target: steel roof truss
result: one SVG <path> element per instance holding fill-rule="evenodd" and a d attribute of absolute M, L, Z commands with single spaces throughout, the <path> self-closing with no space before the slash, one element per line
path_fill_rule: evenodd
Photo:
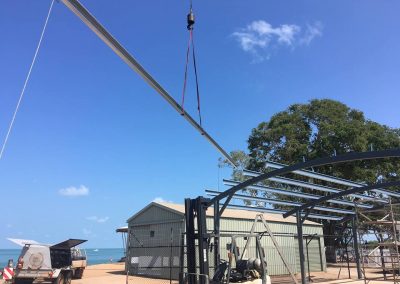
<path fill-rule="evenodd" d="M 275 188 L 265 186 L 255 185 L 251 185 L 246 187 L 248 189 L 257 190 L 289 196 L 302 198 L 307 199 L 313 199 L 315 200 L 321 198 L 322 196 L 310 194 L 299 192 L 294 192 L 286 190 Z M 332 199 L 326 202 L 337 204 L 354 207 L 355 206 L 353 202 L 351 201 L 336 199 Z M 234 186 L 238 184 L 239 184 L 239 182 L 228 180 L 223 180 L 225 185 L 230 186 Z M 363 208 L 373 208 L 373 205 L 361 204 L 357 206 Z"/>

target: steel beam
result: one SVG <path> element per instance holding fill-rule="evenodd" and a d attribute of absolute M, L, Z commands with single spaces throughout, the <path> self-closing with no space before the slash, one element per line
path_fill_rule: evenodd
<path fill-rule="evenodd" d="M 264 197 L 251 196 L 247 195 L 235 194 L 234 196 L 233 194 L 233 199 L 245 200 L 249 200 L 257 202 L 264 202 L 270 204 L 282 205 L 294 207 L 298 207 L 302 205 L 302 203 L 290 201 L 286 201 L 277 199 L 264 198 Z M 313 209 L 322 211 L 338 213 L 339 214 L 347 214 L 352 215 L 356 213 L 352 210 L 348 210 L 337 208 L 321 206 L 315 206 Z M 214 197 L 216 196 L 220 193 L 217 191 L 206 190 L 209 196 Z"/>
<path fill-rule="evenodd" d="M 354 188 L 336 193 L 331 194 L 327 196 L 321 197 L 320 199 L 311 201 L 302 205 L 302 206 L 293 209 L 287 212 L 283 215 L 285 218 L 291 215 L 295 214 L 296 211 L 299 211 L 313 207 L 316 205 L 329 200 L 345 196 L 359 192 L 369 191 L 374 189 L 377 188 L 385 188 L 397 186 L 400 186 L 400 181 L 396 181 L 394 182 L 380 183 L 368 186 L 366 186 L 359 188 Z"/>
<path fill-rule="evenodd" d="M 347 186 L 352 187 L 362 187 L 366 185 L 366 184 L 356 182 L 336 177 L 307 170 L 296 170 L 298 171 L 293 171 L 293 173 L 303 176 L 338 184 Z M 280 169 L 287 166 L 287 165 L 279 163 L 269 161 L 265 163 L 267 168 L 268 167 L 276 169 Z M 377 193 L 387 194 L 387 195 L 396 197 L 400 197 L 400 193 L 395 193 L 381 189 L 377 189 L 373 191 Z"/>
<path fill-rule="evenodd" d="M 262 191 L 274 193 L 283 195 L 297 197 L 307 199 L 311 199 L 316 200 L 322 197 L 320 195 L 316 195 L 299 192 L 296 192 L 280 189 L 264 186 L 256 185 L 252 185 L 245 188 L 250 189 Z M 334 199 L 327 202 L 337 204 L 354 207 L 355 206 L 353 202 L 344 200 L 343 200 Z M 225 185 L 234 186 L 235 186 L 241 183 L 229 180 L 223 180 Z M 361 204 L 356 206 L 364 208 L 373 208 L 373 206 L 371 205 Z"/>
<path fill-rule="evenodd" d="M 242 205 L 236 205 L 231 204 L 227 206 L 229 208 L 239 209 L 267 213 L 279 214 L 283 214 L 287 211 L 276 209 L 271 209 L 263 207 L 250 207 Z M 320 219 L 338 221 L 342 219 L 341 217 L 337 216 L 328 215 L 316 214 L 309 214 L 308 217 L 314 219 Z"/>
<path fill-rule="evenodd" d="M 390 149 L 392 150 L 387 150 L 368 152 L 353 152 L 342 155 L 331 157 L 327 157 L 305 162 L 300 163 L 296 164 L 272 171 L 250 179 L 243 182 L 223 192 L 218 196 L 213 198 L 209 203 L 210 206 L 213 205 L 216 200 L 220 200 L 225 198 L 234 193 L 249 186 L 270 178 L 290 173 L 297 170 L 314 167 L 322 166 L 330 164 L 337 164 L 359 160 L 381 159 L 383 158 L 400 157 L 400 149 Z"/>
<path fill-rule="evenodd" d="M 343 189 L 339 189 L 320 185 L 293 179 L 281 177 L 274 177 L 267 179 L 270 181 L 291 185 L 303 188 L 307 188 L 309 189 L 316 190 L 324 192 L 329 192 L 333 193 L 343 191 Z M 361 194 L 353 194 L 352 197 L 361 198 L 365 200 L 372 201 L 380 202 L 383 203 L 387 203 L 387 201 L 383 199 L 370 196 Z M 257 176 L 261 174 L 256 172 L 244 170 L 243 173 L 247 176 L 253 176 L 251 177 Z"/>
<path fill-rule="evenodd" d="M 107 45 L 133 70 L 136 72 L 160 95 L 180 114 L 203 136 L 236 168 L 235 163 L 229 154 L 199 125 L 169 94 L 141 65 L 103 26 L 78 0 L 60 0 L 77 16 Z"/>

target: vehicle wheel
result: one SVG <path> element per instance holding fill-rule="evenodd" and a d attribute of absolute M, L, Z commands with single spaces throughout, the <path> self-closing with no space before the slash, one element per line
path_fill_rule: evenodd
<path fill-rule="evenodd" d="M 76 269 L 74 274 L 74 278 L 77 279 L 81 279 L 83 276 L 84 268 L 78 268 L 80 269 Z"/>
<path fill-rule="evenodd" d="M 64 284 L 64 277 L 63 273 L 60 273 L 58 277 L 57 278 L 53 280 L 53 284 Z"/>
<path fill-rule="evenodd" d="M 71 284 L 72 280 L 72 271 L 67 271 L 64 276 L 64 284 Z"/>

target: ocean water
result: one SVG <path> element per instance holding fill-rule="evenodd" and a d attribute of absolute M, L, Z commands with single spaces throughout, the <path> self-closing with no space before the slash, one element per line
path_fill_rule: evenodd
<path fill-rule="evenodd" d="M 116 262 L 124 256 L 124 252 L 122 248 L 99 248 L 97 249 L 85 249 L 87 256 L 88 261 L 88 265 Z M 9 259 L 14 259 L 14 265 L 17 261 L 21 251 L 21 249 L 0 249 L 0 270 L 7 265 Z"/>

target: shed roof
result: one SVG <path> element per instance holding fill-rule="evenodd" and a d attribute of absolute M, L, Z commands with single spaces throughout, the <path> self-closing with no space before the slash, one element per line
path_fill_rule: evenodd
<path fill-rule="evenodd" d="M 124 227 L 120 227 L 116 229 L 116 232 L 119 233 L 128 233 L 128 226 L 122 226 Z"/>
<path fill-rule="evenodd" d="M 232 209 L 226 208 L 221 216 L 222 218 L 243 219 L 254 220 L 257 214 L 263 214 L 265 219 L 270 222 L 289 223 L 296 223 L 296 218 L 292 216 L 285 218 L 280 214 L 266 213 L 258 212 L 255 210 L 250 210 Z M 179 204 L 163 202 L 153 202 L 151 203 L 128 219 L 128 223 L 129 222 L 152 206 L 157 206 L 183 216 L 184 216 L 185 212 L 185 207 L 183 204 Z M 210 217 L 214 216 L 214 212 L 213 208 L 208 208 L 206 215 Z M 307 220 L 303 224 L 310 225 L 315 225 L 320 226 L 321 224 Z"/>

